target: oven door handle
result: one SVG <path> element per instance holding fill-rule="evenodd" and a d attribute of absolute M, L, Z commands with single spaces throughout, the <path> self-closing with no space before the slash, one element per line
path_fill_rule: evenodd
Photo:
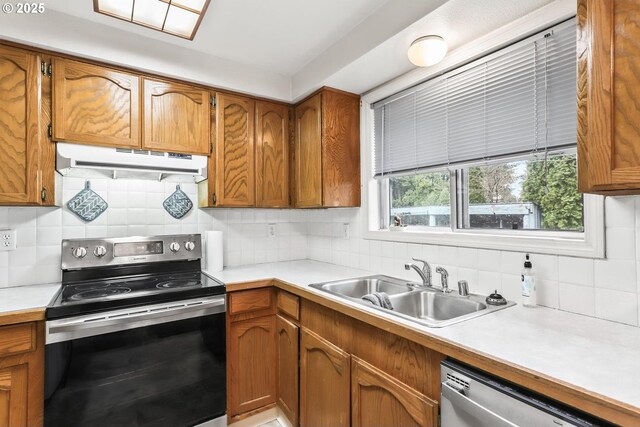
<path fill-rule="evenodd" d="M 225 296 L 211 298 L 190 300 L 130 308 L 76 317 L 46 321 L 46 344 L 54 343 L 141 327 L 199 317 L 226 312 Z"/>

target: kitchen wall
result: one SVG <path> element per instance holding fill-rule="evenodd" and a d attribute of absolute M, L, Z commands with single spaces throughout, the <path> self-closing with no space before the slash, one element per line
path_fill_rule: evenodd
<path fill-rule="evenodd" d="M 305 258 L 307 246 L 306 226 L 304 211 L 245 209 L 214 209 L 202 210 L 195 207 L 181 220 L 173 219 L 162 207 L 163 200 L 175 191 L 176 184 L 141 180 L 90 179 L 92 189 L 105 199 L 109 206 L 107 211 L 90 223 L 86 223 L 66 208 L 0 207 L 0 229 L 18 229 L 17 251 L 0 252 L 0 287 L 29 285 L 59 281 L 61 277 L 60 269 L 61 239 L 190 233 L 202 233 L 208 230 L 220 230 L 224 232 L 225 252 L 225 265 L 233 266 L 258 262 L 271 262 Z M 65 204 L 84 187 L 85 179 L 64 177 L 62 187 L 62 199 Z M 195 184 L 181 184 L 181 188 L 197 205 L 197 188 Z M 267 224 L 275 224 L 276 237 L 268 238 Z"/>
<path fill-rule="evenodd" d="M 404 271 L 404 263 L 412 257 L 421 258 L 430 262 L 434 271 L 436 265 L 442 265 L 450 272 L 449 283 L 455 289 L 459 279 L 467 280 L 472 292 L 487 294 L 496 289 L 509 299 L 519 301 L 520 274 L 524 260 L 524 253 L 466 248 L 365 240 L 359 237 L 366 217 L 363 209 L 342 209 L 330 211 L 313 211 L 308 224 L 308 254 L 310 259 L 374 270 L 386 274 L 413 280 L 420 280 L 414 271 Z M 607 260 L 598 260 L 560 256 L 532 254 L 532 259 L 537 275 L 538 303 L 545 306 L 637 326 L 639 322 L 640 290 L 640 197 L 606 198 L 605 207 Z M 343 239 L 342 230 L 344 222 L 350 222 L 350 240 Z M 434 273 L 434 283 L 439 284 L 440 276 Z"/>
<path fill-rule="evenodd" d="M 0 252 L 0 287 L 46 283 L 60 280 L 60 241 L 65 238 L 108 237 L 185 233 L 202 233 L 208 230 L 222 230 L 225 234 L 225 266 L 232 266 L 306 258 L 369 270 L 413 280 L 419 279 L 415 272 L 403 270 L 404 263 L 412 257 L 427 259 L 433 266 L 442 265 L 449 270 L 451 286 L 455 287 L 458 279 L 468 280 L 471 291 L 486 294 L 496 289 L 510 299 L 519 300 L 519 276 L 525 254 L 515 252 L 367 240 L 361 238 L 366 212 L 362 209 L 301 210 L 251 209 L 194 209 L 182 220 L 173 219 L 162 207 L 163 200 L 174 191 L 176 184 L 137 180 L 91 179 L 92 188 L 108 202 L 110 208 L 92 223 L 85 223 L 66 208 L 0 207 L 0 229 L 13 228 L 18 229 L 18 250 L 10 252 Z M 548 255 L 531 255 L 537 274 L 539 304 L 554 308 L 638 326 L 640 299 L 640 197 L 606 198 L 606 222 L 607 260 L 597 260 Z M 65 203 L 84 187 L 84 178 L 63 178 L 63 203 Z M 197 194 L 196 184 L 181 184 L 182 188 L 195 203 Z M 274 224 L 277 237 L 268 237 L 268 224 Z M 344 239 L 344 224 L 348 224 L 349 239 Z M 438 284 L 439 275 L 434 274 L 434 281 Z"/>

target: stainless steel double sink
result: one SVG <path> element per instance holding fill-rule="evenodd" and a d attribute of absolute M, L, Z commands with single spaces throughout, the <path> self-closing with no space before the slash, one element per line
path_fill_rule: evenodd
<path fill-rule="evenodd" d="M 444 293 L 439 288 L 426 287 L 399 279 L 382 275 L 372 276 L 309 285 L 312 287 L 353 302 L 375 308 L 396 316 L 410 320 L 429 327 L 442 327 L 494 312 L 515 305 L 513 301 L 505 305 L 497 306 L 486 304 L 484 296 L 473 294 L 466 296 L 459 296 L 456 292 Z M 391 310 L 375 306 L 361 297 L 375 292 L 383 292 L 387 294 L 393 307 Z"/>

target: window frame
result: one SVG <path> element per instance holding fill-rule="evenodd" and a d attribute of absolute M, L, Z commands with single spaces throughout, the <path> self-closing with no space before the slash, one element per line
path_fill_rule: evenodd
<path fill-rule="evenodd" d="M 457 200 L 455 172 L 451 180 L 451 227 L 423 227 L 425 230 L 417 230 L 418 226 L 401 232 L 380 229 L 384 206 L 381 203 L 379 189 L 381 180 L 373 178 L 373 127 L 374 113 L 371 105 L 372 99 L 364 95 L 361 105 L 361 134 L 365 143 L 361 145 L 363 162 L 362 173 L 363 188 L 362 197 L 362 207 L 366 214 L 366 219 L 363 223 L 362 235 L 363 239 L 464 247 L 559 255 L 592 258 L 605 258 L 604 196 L 584 194 L 584 232 L 533 230 L 522 230 L 468 229 L 458 228 Z"/>

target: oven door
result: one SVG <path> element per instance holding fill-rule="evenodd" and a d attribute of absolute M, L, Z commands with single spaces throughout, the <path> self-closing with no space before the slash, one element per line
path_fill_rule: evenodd
<path fill-rule="evenodd" d="M 226 402 L 225 321 L 225 296 L 134 308 L 78 317 L 47 321 L 47 344 L 45 348 L 45 426 L 52 427 L 90 426 L 94 427 L 129 426 L 180 427 L 194 426 L 225 415 Z"/>

